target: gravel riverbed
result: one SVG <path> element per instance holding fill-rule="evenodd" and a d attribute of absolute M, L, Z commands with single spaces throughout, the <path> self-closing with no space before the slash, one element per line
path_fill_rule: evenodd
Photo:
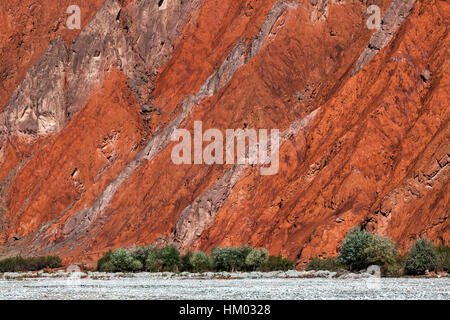
<path fill-rule="evenodd" d="M 286 277 L 286 273 L 279 273 L 269 278 L 270 274 L 230 274 L 217 278 L 216 274 L 204 275 L 193 275 L 153 274 L 125 274 L 83 273 L 67 275 L 62 273 L 44 274 L 45 273 L 33 274 L 6 274 L 0 275 L 0 299 L 162 299 L 242 299 L 246 300 L 259 299 L 367 299 L 435 299 L 448 300 L 450 296 L 450 278 L 376 278 L 370 277 L 366 274 L 337 276 L 330 273 L 321 273 L 321 278 L 314 274 L 297 273 L 297 277 Z"/>

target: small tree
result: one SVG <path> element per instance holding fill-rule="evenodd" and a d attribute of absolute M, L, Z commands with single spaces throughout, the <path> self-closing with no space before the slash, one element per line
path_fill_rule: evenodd
<path fill-rule="evenodd" d="M 187 252 L 187 253 L 181 256 L 181 271 L 184 272 L 192 272 L 193 270 L 193 266 L 191 262 L 191 257 L 192 259 L 193 253 L 190 251 Z"/>
<path fill-rule="evenodd" d="M 164 271 L 171 271 L 175 272 L 178 271 L 178 267 L 180 264 L 180 253 L 178 249 L 173 245 L 171 245 L 161 249 L 158 254 L 158 258 Z"/>
<path fill-rule="evenodd" d="M 364 269 L 371 265 L 380 265 L 383 274 L 393 273 L 392 274 L 398 273 L 394 269 L 399 269 L 397 265 L 399 260 L 396 247 L 392 241 L 388 238 L 383 236 L 373 234 L 365 230 L 360 230 L 359 227 L 354 227 L 346 236 L 342 244 L 341 252 L 339 256 L 341 263 L 348 266 L 352 270 L 359 270 Z"/>
<path fill-rule="evenodd" d="M 343 264 L 348 265 L 351 270 L 360 270 L 365 268 L 369 265 L 367 259 L 366 249 L 370 246 L 373 236 L 372 234 L 365 230 L 360 231 L 359 227 L 356 227 L 349 232 L 348 232 L 342 244 L 341 251 L 339 258 Z"/>
<path fill-rule="evenodd" d="M 108 271 L 104 270 L 103 269 L 103 265 L 107 263 L 110 263 L 111 260 L 112 250 L 110 250 L 103 254 L 102 258 L 100 258 L 97 262 L 97 271 L 99 271 L 110 272 L 111 267 L 109 264 L 108 268 Z"/>
<path fill-rule="evenodd" d="M 130 265 L 129 268 L 132 271 L 141 271 L 143 268 L 143 263 L 140 261 L 136 259 L 132 260 Z"/>
<path fill-rule="evenodd" d="M 231 249 L 231 253 L 232 263 L 231 262 L 232 267 L 232 271 L 241 271 L 245 269 L 246 269 L 246 259 L 248 255 L 252 250 L 251 248 L 246 245 L 241 246 L 233 248 L 229 248 Z"/>
<path fill-rule="evenodd" d="M 207 254 L 201 251 L 196 251 L 192 256 L 190 260 L 191 263 L 193 268 L 193 271 L 198 272 L 203 272 L 211 270 L 213 266 L 213 262 L 211 257 Z"/>
<path fill-rule="evenodd" d="M 134 260 L 130 252 L 125 249 L 121 248 L 114 250 L 111 256 L 111 263 L 120 271 L 131 271 L 132 269 L 132 265 Z"/>
<path fill-rule="evenodd" d="M 62 261 L 60 257 L 58 256 L 48 256 L 46 257 L 45 258 L 45 266 L 51 268 L 57 268 L 62 267 Z"/>
<path fill-rule="evenodd" d="M 227 271 L 231 270 L 231 251 L 227 248 L 221 248 L 217 247 L 212 250 L 212 256 L 214 265 L 217 271 Z"/>
<path fill-rule="evenodd" d="M 295 269 L 295 265 L 294 261 L 284 258 L 280 255 L 276 256 L 269 256 L 268 260 L 262 265 L 260 269 L 265 272 L 272 271 L 284 271 L 293 270 Z"/>
<path fill-rule="evenodd" d="M 445 271 L 449 272 L 450 270 L 450 247 L 448 246 L 436 246 L 435 249 L 436 254 L 437 258 L 437 270 L 440 271 Z"/>
<path fill-rule="evenodd" d="M 409 251 L 407 257 L 406 264 L 405 268 L 408 274 L 413 274 L 411 275 L 420 274 L 424 274 L 426 270 L 432 270 L 436 268 L 437 260 L 436 254 L 431 243 L 425 239 L 418 239 L 414 244 Z"/>
<path fill-rule="evenodd" d="M 159 250 L 155 249 L 148 252 L 145 263 L 144 265 L 146 270 L 150 272 L 157 272 L 161 271 L 162 266 L 162 262 L 159 258 Z"/>
<path fill-rule="evenodd" d="M 247 266 L 250 270 L 255 270 L 259 268 L 267 261 L 268 257 L 268 251 L 265 249 L 252 249 L 248 255 L 247 256 L 245 262 Z"/>
<path fill-rule="evenodd" d="M 393 242 L 389 238 L 381 236 L 376 235 L 372 235 L 369 242 L 368 247 L 364 250 L 365 256 L 366 254 L 367 263 L 371 264 L 380 265 L 391 264 L 395 262 L 396 252 L 396 248 Z"/>
<path fill-rule="evenodd" d="M 336 271 L 344 268 L 344 266 L 340 263 L 339 259 L 329 257 L 324 259 L 317 258 L 313 258 L 306 266 L 306 270 L 313 270 L 317 271 L 321 270 Z"/>
<path fill-rule="evenodd" d="M 242 270 L 246 267 L 245 261 L 247 256 L 252 249 L 245 245 L 244 246 L 238 247 L 214 248 L 212 251 L 212 255 L 215 267 L 219 271 L 233 271 L 231 272 Z"/>
<path fill-rule="evenodd" d="M 147 246 L 141 246 L 136 248 L 131 254 L 133 258 L 133 259 L 138 260 L 143 264 L 141 265 L 145 265 L 147 259 L 150 254 L 158 251 L 158 249 L 151 245 Z"/>
<path fill-rule="evenodd" d="M 101 265 L 99 269 L 98 267 L 98 271 L 105 272 L 116 272 L 119 270 L 110 262 L 112 261 L 108 261 L 102 264 Z"/>

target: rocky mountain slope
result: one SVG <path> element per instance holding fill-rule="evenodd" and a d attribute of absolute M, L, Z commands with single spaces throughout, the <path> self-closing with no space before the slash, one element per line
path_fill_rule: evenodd
<path fill-rule="evenodd" d="M 247 244 L 295 259 L 300 267 L 312 257 L 336 255 L 347 231 L 358 224 L 373 232 L 389 236 L 403 249 L 422 236 L 440 244 L 449 244 L 449 181 L 450 137 L 449 118 L 450 62 L 448 53 L 450 4 L 443 0 L 225 0 L 221 1 L 199 0 L 94 0 L 59 1 L 5 0 L 0 6 L 0 254 L 11 255 L 60 254 L 67 263 L 95 260 L 107 249 L 155 243 L 173 243 L 183 250 Z M 277 175 L 260 175 L 259 165 L 175 165 L 171 160 L 173 130 L 183 127 L 193 133 L 194 121 L 202 120 L 205 129 L 280 129 L 280 168 Z M 66 8 L 74 3 L 81 8 L 81 31 L 66 28 Z M 379 29 L 371 30 L 366 24 L 370 4 L 379 6 L 383 18 Z"/>

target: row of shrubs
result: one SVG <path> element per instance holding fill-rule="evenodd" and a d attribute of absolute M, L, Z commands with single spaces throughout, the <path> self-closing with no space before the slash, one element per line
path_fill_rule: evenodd
<path fill-rule="evenodd" d="M 44 269 L 49 268 L 49 269 L 62 267 L 62 262 L 60 257 L 56 256 L 50 256 L 34 257 L 26 258 L 19 256 L 7 258 L 0 260 L 0 272 L 18 272 L 35 271 Z"/>
<path fill-rule="evenodd" d="M 191 252 L 181 255 L 178 249 L 175 246 L 171 245 L 162 248 L 158 248 L 154 246 L 147 246 L 139 247 L 133 250 L 129 250 L 121 248 L 105 253 L 102 258 L 97 261 L 97 270 L 105 272 L 136 272 L 140 271 L 157 272 L 188 272 L 227 271 L 231 272 L 238 271 L 276 271 L 280 270 L 285 271 L 296 268 L 294 262 L 279 256 L 269 256 L 267 250 L 261 249 L 251 248 L 247 246 L 218 248 L 211 249 L 211 255 L 201 251 Z"/>
<path fill-rule="evenodd" d="M 371 265 L 379 265 L 383 276 L 422 275 L 427 271 L 449 272 L 450 268 L 450 246 L 438 246 L 434 247 L 430 242 L 425 239 L 418 239 L 404 256 L 399 253 L 396 246 L 392 240 L 386 237 L 373 234 L 357 226 L 347 234 L 342 244 L 341 251 L 337 258 L 329 258 L 323 259 L 315 258 L 310 261 L 306 267 L 307 270 L 326 270 L 335 271 L 345 269 L 343 270 L 357 271 L 365 269 Z"/>

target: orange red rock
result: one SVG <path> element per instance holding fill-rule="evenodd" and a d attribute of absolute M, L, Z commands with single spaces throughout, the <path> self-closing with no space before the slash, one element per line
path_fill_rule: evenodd
<path fill-rule="evenodd" d="M 129 54 L 118 54 L 116 59 L 100 56 L 105 65 L 94 84 L 82 92 L 87 95 L 61 130 L 43 135 L 4 132 L 0 138 L 0 243 L 5 254 L 61 254 L 67 262 L 92 262 L 108 249 L 154 243 L 175 243 L 184 250 L 243 244 L 267 248 L 271 254 L 283 254 L 297 261 L 300 267 L 312 257 L 336 255 L 347 231 L 358 224 L 371 231 L 391 237 L 403 251 L 417 238 L 426 237 L 441 245 L 449 243 L 449 160 L 450 156 L 448 30 L 450 7 L 446 1 L 435 0 L 417 1 L 390 41 L 358 72 L 351 76 L 359 58 L 369 44 L 373 31 L 365 27 L 366 2 L 338 1 L 197 1 L 185 8 L 186 21 L 174 25 L 181 7 L 169 1 L 167 11 L 159 12 L 156 3 L 140 9 L 156 14 L 154 21 L 137 11 L 134 1 L 120 2 L 120 28 L 114 31 Z M 192 130 L 194 121 L 202 120 L 204 129 L 275 128 L 284 131 L 297 121 L 307 118 L 307 124 L 284 141 L 280 151 L 280 172 L 273 176 L 261 176 L 257 167 L 244 168 L 234 179 L 225 179 L 232 166 L 174 165 L 170 157 L 174 142 L 167 142 L 168 128 L 177 127 Z M 32 17 L 21 22 L 25 43 L 33 48 L 26 59 L 12 41 L 19 19 L 7 17 L 9 39 L 3 35 L 0 67 L 5 71 L 12 62 L 17 68 L 13 77 L 3 77 L 0 87 L 0 107 L 4 106 L 29 69 L 46 50 L 49 39 L 62 34 L 70 52 L 73 35 L 62 27 L 45 34 L 51 19 L 59 19 L 62 3 L 57 5 L 29 36 L 25 26 L 42 9 L 19 8 Z M 99 1 L 94 5 L 81 5 L 84 15 L 91 16 L 100 5 Z M 378 4 L 383 13 L 388 12 L 392 1 L 380 0 Z M 142 25 L 155 27 L 156 36 L 148 35 Z M 207 221 L 191 219 L 195 214 L 209 215 Z M 194 206 L 199 199 L 206 205 Z M 139 42 L 143 37 L 151 43 Z M 190 214 L 181 214 L 191 207 Z"/>

